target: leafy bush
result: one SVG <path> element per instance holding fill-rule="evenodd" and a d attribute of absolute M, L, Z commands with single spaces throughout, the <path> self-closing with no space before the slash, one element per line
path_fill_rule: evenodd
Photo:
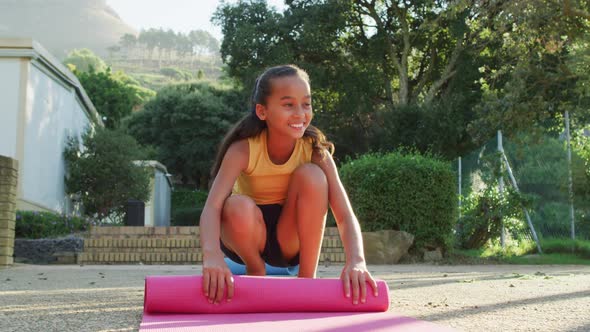
<path fill-rule="evenodd" d="M 106 70 L 107 66 L 105 62 L 98 56 L 88 49 L 84 48 L 85 49 L 76 49 L 69 53 L 63 63 L 67 65 L 71 65 L 70 68 L 75 70 L 79 72 L 87 72 L 91 70 L 95 70 L 97 72 L 102 72 Z"/>
<path fill-rule="evenodd" d="M 147 201 L 149 196 L 150 170 L 137 166 L 132 162 L 143 159 L 144 152 L 133 138 L 119 131 L 114 131 L 98 127 L 93 135 L 89 129 L 82 136 L 84 148 L 82 152 L 77 137 L 70 137 L 63 155 L 67 165 L 65 180 L 67 194 L 78 196 L 83 204 L 86 215 L 94 217 L 101 221 L 108 217 L 114 216 L 118 221 L 122 219 L 128 199 Z"/>
<path fill-rule="evenodd" d="M 415 235 L 415 248 L 427 248 L 440 247 L 444 249 L 450 247 L 457 214 L 456 180 L 449 163 L 439 160 L 431 156 L 400 152 L 385 154 L 367 154 L 355 160 L 349 160 L 340 169 L 341 178 L 349 194 L 352 204 L 364 231 L 372 231 L 386 229 L 402 230 Z"/>
<path fill-rule="evenodd" d="M 462 203 L 462 210 L 463 212 L 457 235 L 459 246 L 466 249 L 478 249 L 483 247 L 489 240 L 498 238 L 501 234 L 502 220 L 504 221 L 504 226 L 508 234 L 512 235 L 513 239 L 521 238 L 526 231 L 526 227 L 524 223 L 522 215 L 522 206 L 528 205 L 524 196 L 508 187 L 501 196 L 496 185 L 490 185 L 480 192 L 472 192 Z"/>
<path fill-rule="evenodd" d="M 57 237 L 86 231 L 90 228 L 91 223 L 88 219 L 73 216 L 69 217 L 64 215 L 49 212 L 27 211 L 16 211 L 15 238 L 24 238 L 33 239 Z"/>

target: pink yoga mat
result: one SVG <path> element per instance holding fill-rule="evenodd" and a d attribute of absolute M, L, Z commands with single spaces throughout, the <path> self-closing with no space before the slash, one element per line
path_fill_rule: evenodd
<path fill-rule="evenodd" d="M 223 301 L 220 305 L 209 304 L 202 292 L 202 276 L 147 276 L 145 280 L 144 311 L 139 331 L 146 332 L 214 331 L 281 331 L 402 331 L 452 331 L 433 324 L 395 315 L 387 311 L 389 307 L 389 290 L 386 282 L 378 281 L 379 296 L 375 297 L 371 292 L 367 292 L 367 303 L 353 305 L 351 299 L 344 297 L 340 279 L 318 279 L 234 276 L 235 284 L 235 295 L 230 303 Z"/>

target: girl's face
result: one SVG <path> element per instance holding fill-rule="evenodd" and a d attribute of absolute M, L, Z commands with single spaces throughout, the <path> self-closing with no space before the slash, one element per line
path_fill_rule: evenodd
<path fill-rule="evenodd" d="M 256 113 L 261 120 L 265 120 L 270 130 L 279 133 L 283 136 L 298 138 L 302 137 L 306 129 L 309 125 L 313 116 L 312 112 L 310 86 L 305 80 L 296 75 L 271 79 L 271 93 L 266 99 L 266 105 L 256 104 Z"/>

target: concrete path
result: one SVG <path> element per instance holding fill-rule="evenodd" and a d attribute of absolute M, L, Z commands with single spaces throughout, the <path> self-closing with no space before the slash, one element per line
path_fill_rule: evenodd
<path fill-rule="evenodd" d="M 417 264 L 413 265 L 369 266 L 375 276 L 388 282 L 391 292 L 391 310 L 402 315 L 409 316 L 466 331 L 590 331 L 590 266 L 545 266 L 487 265 L 445 266 Z M 201 273 L 201 266 L 183 265 L 37 265 L 17 264 L 0 270 L 0 331 L 138 331 L 143 303 L 144 279 L 146 275 L 180 275 Z M 319 277 L 339 277 L 341 266 L 319 267 Z"/>

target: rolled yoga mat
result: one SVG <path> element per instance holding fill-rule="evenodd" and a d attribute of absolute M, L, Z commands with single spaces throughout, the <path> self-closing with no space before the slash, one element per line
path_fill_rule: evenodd
<path fill-rule="evenodd" d="M 186 275 L 184 276 L 146 276 L 145 281 L 143 316 L 139 332 L 218 331 L 260 331 L 264 332 L 279 331 L 321 331 L 325 332 L 350 331 L 450 331 L 453 330 L 411 318 L 399 316 L 387 311 L 389 307 L 389 292 L 387 284 L 382 281 L 378 281 L 379 296 L 375 297 L 371 292 L 367 292 L 367 303 L 353 305 L 351 299 L 344 297 L 340 279 L 318 279 L 234 276 L 235 293 L 231 302 L 225 302 L 225 296 L 221 304 L 216 305 L 208 303 L 202 292 L 202 276 Z"/>
<path fill-rule="evenodd" d="M 299 270 L 299 266 L 289 267 L 276 267 L 265 263 L 266 273 L 268 275 L 288 275 L 293 276 L 297 275 Z M 234 261 L 227 257 L 224 259 L 230 270 L 234 275 L 246 275 L 246 266 L 238 263 Z"/>

